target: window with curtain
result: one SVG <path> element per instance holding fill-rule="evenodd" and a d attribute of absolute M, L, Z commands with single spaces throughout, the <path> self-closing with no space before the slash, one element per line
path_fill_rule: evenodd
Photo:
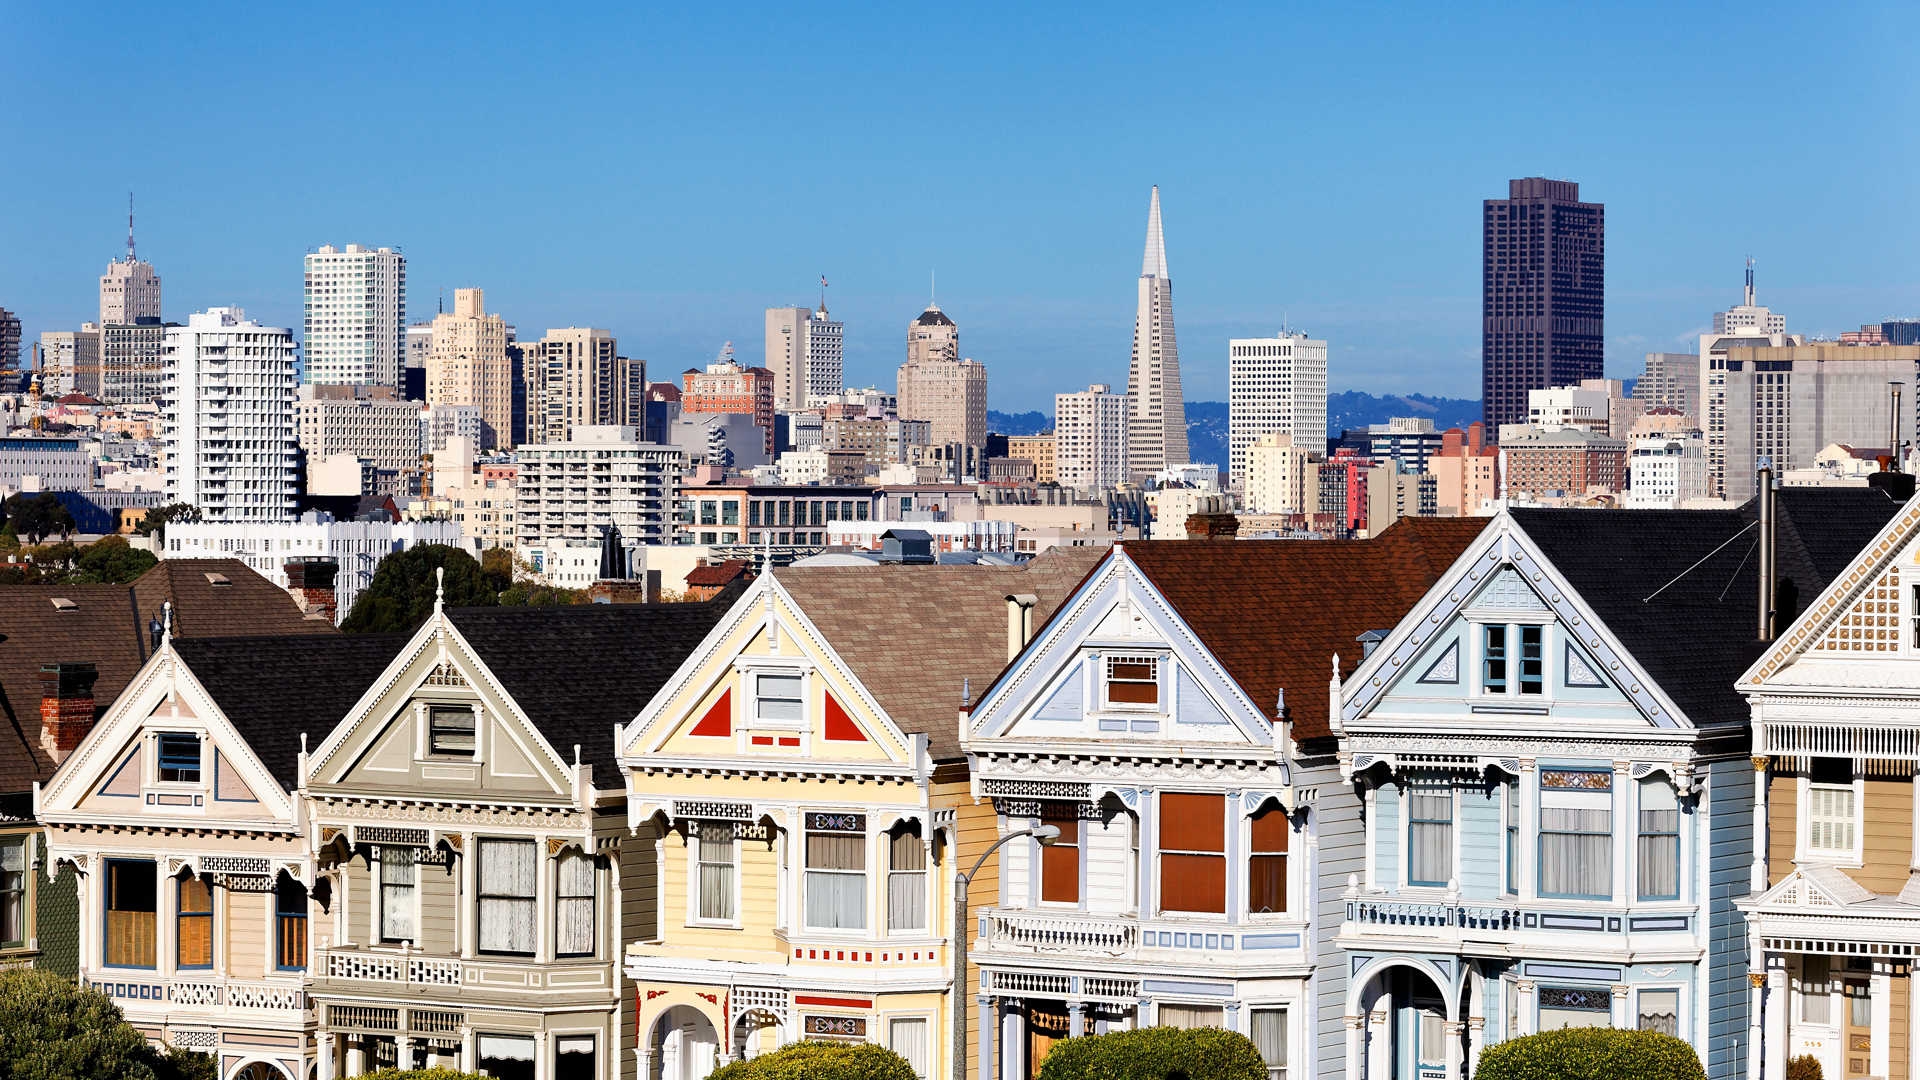
<path fill-rule="evenodd" d="M 1506 694 L 1508 685 L 1507 670 L 1507 628 L 1503 625 L 1490 625 L 1483 627 L 1482 673 L 1482 690 L 1486 693 Z"/>
<path fill-rule="evenodd" d="M 1544 1032 L 1569 1028 L 1611 1026 L 1611 988 L 1538 987 L 1537 994 L 1539 999 L 1537 1031 Z"/>
<path fill-rule="evenodd" d="M 1168 793 L 1160 795 L 1159 850 L 1160 912 L 1225 913 L 1225 800 L 1223 795 Z"/>
<path fill-rule="evenodd" d="M 1676 989 L 1657 989 L 1653 990 L 1640 990 L 1637 995 L 1637 1026 L 1639 1030 L 1652 1031 L 1674 1036 L 1679 1034 L 1678 1016 L 1680 992 Z"/>
<path fill-rule="evenodd" d="M 1812 853 L 1833 856 L 1850 856 L 1856 848 L 1856 804 L 1852 763 L 1845 759 L 1815 758 L 1812 763 L 1808 796 L 1807 850 Z"/>
<path fill-rule="evenodd" d="M 152 861 L 109 860 L 106 869 L 106 932 L 103 951 L 104 963 L 110 966 L 150 968 L 156 967 L 156 909 L 158 896 L 156 866 Z"/>
<path fill-rule="evenodd" d="M 31 837 L 20 835 L 0 839 L 0 948 L 24 946 L 26 938 L 25 927 L 28 848 Z"/>
<path fill-rule="evenodd" d="M 429 736 L 429 752 L 437 756 L 472 758 L 477 748 L 475 713 L 472 708 L 461 706 L 430 706 L 428 710 Z"/>
<path fill-rule="evenodd" d="M 695 842 L 697 903 L 697 919 L 730 923 L 736 916 L 734 889 L 737 846 L 730 823 L 703 822 L 697 826 Z"/>
<path fill-rule="evenodd" d="M 1637 859 L 1639 871 L 1638 897 L 1643 900 L 1673 900 L 1679 898 L 1680 843 L 1679 838 L 1680 813 L 1675 788 L 1663 778 L 1653 776 L 1639 784 L 1638 842 Z"/>
<path fill-rule="evenodd" d="M 183 969 L 204 969 L 213 967 L 213 911 L 211 892 L 204 878 L 194 877 L 176 881 L 176 967 Z"/>
<path fill-rule="evenodd" d="M 1287 858 L 1290 835 L 1290 824 L 1286 814 L 1277 803 L 1271 803 L 1251 819 L 1250 835 L 1248 911 L 1252 913 L 1284 913 L 1287 909 Z"/>
<path fill-rule="evenodd" d="M 1286 1080 L 1288 1059 L 1287 1034 L 1287 1010 L 1283 1008 L 1254 1008 L 1251 1012 L 1251 1037 L 1266 1064 L 1269 1080 Z"/>
<path fill-rule="evenodd" d="M 578 1035 L 560 1035 L 555 1040 L 555 1075 L 562 1078 L 591 1077 L 595 1075 L 596 1055 L 596 1038 L 590 1034 Z M 727 507 L 734 507 L 738 504 L 728 503 Z"/>
<path fill-rule="evenodd" d="M 802 677 L 797 674 L 760 673 L 755 676 L 755 715 L 757 720 L 779 724 L 795 724 L 803 720 Z"/>
<path fill-rule="evenodd" d="M 483 839 L 478 842 L 478 945 L 481 952 L 532 956 L 536 947 L 536 926 L 538 859 L 535 841 Z"/>
<path fill-rule="evenodd" d="M 1454 795 L 1450 787 L 1429 783 L 1414 785 L 1409 792 L 1409 880 L 1410 885 L 1444 887 L 1453 877 L 1453 815 Z"/>
<path fill-rule="evenodd" d="M 1831 1022 L 1831 994 L 1833 990 L 1830 957 L 1825 955 L 1809 954 L 1802 957 L 1800 978 L 1796 989 L 1799 993 L 1801 1006 L 1801 1020 L 1811 1024 L 1826 1024 Z"/>
<path fill-rule="evenodd" d="M 928 1077 L 929 1065 L 928 1025 L 926 1018 L 895 1018 L 888 1021 L 888 1048 L 908 1062 L 916 1076 L 924 1080 Z"/>
<path fill-rule="evenodd" d="M 596 946 L 596 863 L 592 856 L 570 848 L 557 862 L 555 951 L 558 956 L 568 957 L 592 956 Z"/>
<path fill-rule="evenodd" d="M 275 896 L 275 946 L 276 966 L 278 970 L 303 970 L 307 965 L 308 941 L 308 891 L 304 884 L 283 873 L 276 881 Z"/>
<path fill-rule="evenodd" d="M 1606 899 L 1612 896 L 1612 774 L 1611 770 L 1545 769 L 1540 771 L 1539 893 L 1549 898 Z"/>
<path fill-rule="evenodd" d="M 865 930 L 866 868 L 865 815 L 808 812 L 806 820 L 803 909 L 806 928 L 822 930 Z"/>
<path fill-rule="evenodd" d="M 1446 1057 L 1444 1026 L 1444 1013 L 1438 1005 L 1426 1004 L 1418 1007 L 1417 1056 L 1423 1071 L 1443 1067 Z"/>
<path fill-rule="evenodd" d="M 1540 695 L 1543 691 L 1544 677 L 1543 649 L 1544 627 L 1537 625 L 1523 625 L 1518 628 L 1520 651 L 1519 692 L 1524 695 Z"/>
<path fill-rule="evenodd" d="M 1517 895 L 1519 891 L 1518 855 L 1519 851 L 1520 799 L 1519 782 L 1517 778 L 1509 778 L 1503 786 L 1503 808 L 1505 843 L 1504 856 L 1504 892 L 1509 895 Z"/>
<path fill-rule="evenodd" d="M 888 931 L 922 931 L 926 929 L 927 896 L 926 850 L 918 824 L 899 828 L 889 839 L 888 898 Z"/>
<path fill-rule="evenodd" d="M 1170 1003 L 1163 1003 L 1156 1006 L 1157 1025 L 1188 1030 L 1204 1028 L 1224 1028 L 1224 1011 L 1222 1006 L 1213 1006 Z"/>
<path fill-rule="evenodd" d="M 378 849 L 380 904 L 380 937 L 383 942 L 416 941 L 415 921 L 417 877 L 416 852 L 414 848 L 390 846 Z"/>
<path fill-rule="evenodd" d="M 1080 867 L 1081 827 L 1078 803 L 1051 802 L 1042 805 L 1042 823 L 1058 827 L 1060 836 L 1050 845 L 1040 847 L 1040 899 L 1048 903 L 1078 904 L 1080 900 Z"/>

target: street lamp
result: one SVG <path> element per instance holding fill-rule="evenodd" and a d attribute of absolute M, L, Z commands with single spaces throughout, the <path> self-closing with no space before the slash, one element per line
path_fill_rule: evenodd
<path fill-rule="evenodd" d="M 967 942 L 970 935 L 970 921 L 968 907 L 968 889 L 970 882 L 993 852 L 1011 840 L 1032 836 L 1044 846 L 1051 846 L 1061 835 L 1058 826 L 1042 824 L 1037 826 L 1011 832 L 999 838 L 981 854 L 970 869 L 956 875 L 952 932 L 953 977 L 952 1056 L 951 1080 L 966 1080 L 966 1051 L 968 1039 Z"/>

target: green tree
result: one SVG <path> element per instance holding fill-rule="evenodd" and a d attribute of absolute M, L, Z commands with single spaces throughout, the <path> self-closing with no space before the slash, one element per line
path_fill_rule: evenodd
<path fill-rule="evenodd" d="M 809 1041 L 796 1043 L 746 1061 L 730 1063 L 711 1073 L 708 1080 L 917 1080 L 911 1064 L 892 1051 L 873 1043 L 838 1043 Z"/>
<path fill-rule="evenodd" d="M 217 1061 L 212 1055 L 177 1047 L 168 1047 L 160 1056 L 154 1068 L 160 1080 L 218 1080 Z"/>
<path fill-rule="evenodd" d="M 446 545 L 421 545 L 390 555 L 380 562 L 371 582 L 358 598 L 340 629 L 349 633 L 411 632 L 432 612 L 436 594 L 436 570 L 445 568 L 444 602 L 447 607 L 496 606 L 498 594 L 492 589 L 477 560 L 462 550 Z"/>
<path fill-rule="evenodd" d="M 498 602 L 500 606 L 563 606 L 590 602 L 590 595 L 584 590 L 577 590 L 526 582 L 518 582 L 499 593 Z"/>
<path fill-rule="evenodd" d="M 136 532 L 141 536 L 158 535 L 164 538 L 164 530 L 167 525 L 176 521 L 185 524 L 199 523 L 203 518 L 202 512 L 195 505 L 184 503 L 173 503 L 149 509 L 143 519 L 136 526 Z"/>
<path fill-rule="evenodd" d="M 66 580 L 78 583 L 125 584 L 132 582 L 154 566 L 158 560 L 153 553 L 133 548 L 125 538 L 115 535 L 105 537 L 81 550 Z"/>
<path fill-rule="evenodd" d="M 1614 1080 L 1630 1076 L 1636 1080 L 1704 1080 L 1705 1074 L 1699 1057 L 1689 1044 L 1671 1035 L 1647 1031 L 1600 1028 L 1572 1028 L 1516 1038 L 1486 1049 L 1481 1056 L 1477 1080 Z"/>
<path fill-rule="evenodd" d="M 365 1080 L 489 1080 L 484 1074 L 458 1071 L 450 1068 L 437 1067 L 425 1069 L 403 1070 L 387 1068 L 363 1075 Z"/>
<path fill-rule="evenodd" d="M 485 550 L 481 557 L 481 568 L 489 583 L 496 593 L 504 593 L 513 586 L 516 576 L 517 565 L 513 553 L 497 546 Z"/>
<path fill-rule="evenodd" d="M 1038 1080 L 1266 1080 L 1268 1070 L 1255 1044 L 1245 1035 L 1219 1029 L 1183 1029 L 1156 1027 L 1068 1039 L 1055 1043 L 1041 1062 Z"/>
<path fill-rule="evenodd" d="M 16 536 L 27 537 L 29 543 L 37 546 L 47 536 L 58 535 L 64 538 L 75 531 L 76 525 L 70 513 L 53 493 L 43 493 L 32 495 L 21 493 L 8 497 L 0 506 L 0 511 Z"/>
<path fill-rule="evenodd" d="M 22 969 L 0 973 L 0 1076 L 12 1080 L 172 1080 L 178 1073 L 164 1072 L 166 1059 L 150 1047 L 144 1035 L 127 1023 L 120 1009 L 105 994 L 46 971 Z"/>

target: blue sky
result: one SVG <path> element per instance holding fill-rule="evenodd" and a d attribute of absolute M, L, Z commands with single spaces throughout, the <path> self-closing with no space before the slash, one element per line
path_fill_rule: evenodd
<path fill-rule="evenodd" d="M 612 5 L 52 5 L 0 0 L 9 51 L 0 75 L 0 305 L 21 314 L 29 338 L 94 317 L 97 275 L 122 250 L 126 190 L 138 191 L 140 251 L 164 276 L 167 316 L 232 302 L 277 325 L 299 325 L 301 253 L 325 242 L 399 245 L 409 254 L 412 315 L 431 314 L 440 288 L 475 285 L 524 333 L 567 324 L 606 326 L 660 378 L 711 358 L 724 339 L 758 357 L 767 305 L 810 302 L 824 273 L 832 311 L 847 322 L 848 381 L 891 385 L 931 270 L 999 409 L 1049 408 L 1054 391 L 1124 379 L 1149 185 L 1161 185 L 1188 398 L 1224 398 L 1226 338 L 1294 326 L 1331 340 L 1333 387 L 1478 396 L 1479 202 L 1523 174 L 1572 178 L 1608 208 L 1608 372 L 1633 375 L 1648 349 L 1680 348 L 1738 295 L 1743 257 L 1757 257 L 1761 300 L 1788 314 L 1789 328 L 1823 335 L 1920 310 L 1920 151 L 1912 137 L 1920 102 L 1911 73 L 1920 4 L 1262 5 L 1200 9 L 1182 5 Z"/>

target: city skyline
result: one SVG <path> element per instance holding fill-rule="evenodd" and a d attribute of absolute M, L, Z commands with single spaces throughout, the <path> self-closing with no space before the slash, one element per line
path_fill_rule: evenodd
<path fill-rule="evenodd" d="M 141 253 L 167 279 L 168 318 L 235 303 L 272 325 L 300 325 L 299 256 L 333 238 L 396 246 L 407 252 L 414 319 L 435 310 L 441 288 L 480 286 L 523 335 L 566 324 L 610 327 L 630 353 L 666 372 L 705 362 L 723 340 L 752 341 L 766 307 L 811 303 L 819 274 L 834 281 L 826 302 L 846 327 L 847 382 L 886 385 L 898 361 L 898 324 L 925 306 L 927 272 L 938 271 L 941 304 L 969 327 L 969 352 L 995 372 L 990 405 L 1008 411 L 1042 408 L 1056 391 L 1124 379 L 1140 189 L 1159 183 L 1177 210 L 1188 399 L 1226 400 L 1225 340 L 1296 327 L 1336 345 L 1332 388 L 1473 396 L 1479 370 L 1479 201 L 1512 176 L 1569 177 L 1610 208 L 1607 374 L 1636 374 L 1643 353 L 1680 349 L 1738 296 L 1743 258 L 1757 255 L 1762 292 L 1811 336 L 1920 311 L 1916 224 L 1903 212 L 1914 150 L 1881 136 L 1916 93 L 1871 59 L 1881 43 L 1909 39 L 1913 12 L 1874 4 L 1812 17 L 1786 9 L 1734 24 L 1690 8 L 1656 28 L 1627 12 L 1569 16 L 1596 39 L 1592 64 L 1556 102 L 1521 101 L 1496 135 L 1478 110 L 1552 65 L 1547 36 L 1471 10 L 1451 24 L 1308 13 L 1290 17 L 1285 35 L 1312 44 L 1280 69 L 1246 70 L 1264 13 L 1202 18 L 1147 36 L 1144 12 L 1122 12 L 1092 50 L 1050 67 L 1000 41 L 1013 26 L 956 27 L 939 66 L 993 61 L 1006 86 L 958 93 L 930 77 L 888 102 L 837 59 L 899 29 L 894 15 L 829 20 L 853 39 L 814 59 L 777 54 L 722 89 L 691 75 L 738 49 L 738 27 L 661 25 L 648 75 L 622 71 L 608 100 L 705 95 L 633 125 L 567 78 L 521 102 L 473 80 L 490 58 L 584 29 L 561 19 L 519 41 L 493 16 L 475 21 L 458 62 L 412 48 L 417 63 L 358 87 L 323 69 L 256 72 L 259 92 L 237 102 L 221 87 L 163 73 L 164 106 L 137 122 L 108 111 L 140 66 L 113 59 L 137 40 L 199 57 L 208 46 L 155 12 L 104 45 L 100 84 L 76 89 L 38 69 L 89 31 L 87 20 L 23 11 L 17 25 L 29 60 L 0 78 L 17 111 L 6 123 L 15 142 L 56 157 L 71 143 L 185 134 L 229 116 L 236 127 L 283 123 L 288 142 L 326 142 L 371 94 L 401 103 L 393 137 L 419 144 L 409 171 L 372 177 L 321 162 L 290 176 L 274 161 L 199 163 L 169 148 L 152 173 L 84 169 L 58 186 L 25 169 L 0 180 L 0 194 L 22 211 L 0 225 L 0 245 L 36 255 L 0 266 L 0 306 L 22 314 L 26 340 L 87 321 L 101 269 L 123 250 L 126 188 L 139 192 Z M 1811 154 L 1873 144 L 1877 153 L 1836 167 L 1730 180 L 1698 143 L 1733 110 L 1766 117 L 1769 140 Z M 592 131 L 607 140 L 611 162 L 650 161 L 649 169 L 541 181 L 488 168 L 465 145 L 484 117 L 497 128 L 482 149 L 535 151 Z M 1734 103 L 1723 73 L 1694 62 L 1702 46 L 1735 53 L 1779 40 L 1856 57 L 1814 88 L 1745 81 Z M 782 85 L 816 86 L 808 127 L 832 136 L 797 151 L 791 168 L 747 175 L 748 151 Z M 1519 67 L 1496 78 L 1451 65 L 1445 73 L 1388 72 L 1446 43 L 1499 51 Z M 1192 116 L 1150 167 L 1127 155 L 1126 126 Z M 930 138 L 967 163 L 950 175 L 887 179 Z M 1142 55 L 1160 49 L 1178 78 L 1152 92 L 1128 81 Z M 1013 18 L 1036 39 L 1092 31 L 1070 13 Z M 323 55 L 350 44 L 332 25 L 295 25 L 277 27 Z M 339 109 L 283 120 L 305 95 L 344 94 Z M 431 25 L 394 27 L 395 49 L 430 40 Z M 465 92 L 482 105 L 445 117 L 429 105 Z M 1364 44 L 1377 63 L 1346 71 L 1337 57 Z M 593 37 L 617 42 L 619 14 L 605 13 Z M 1615 74 L 1628 64 L 1663 76 L 1639 81 Z M 935 214 L 957 226 L 928 233 Z M 1539 124 L 1568 111 L 1579 123 Z"/>

